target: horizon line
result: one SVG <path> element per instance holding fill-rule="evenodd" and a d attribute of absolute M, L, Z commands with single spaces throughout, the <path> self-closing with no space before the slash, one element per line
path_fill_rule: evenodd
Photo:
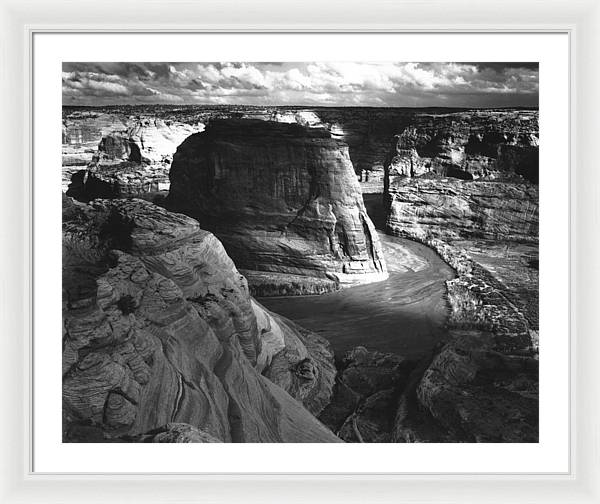
<path fill-rule="evenodd" d="M 478 106 L 440 106 L 436 105 L 422 106 L 389 106 L 381 105 L 377 106 L 373 105 L 316 105 L 294 104 L 272 105 L 234 104 L 167 104 L 161 103 L 129 104 L 80 105 L 63 103 L 61 107 L 82 108 L 124 107 L 145 107 L 150 106 L 173 107 L 245 107 L 262 108 L 277 107 L 281 108 L 285 107 L 290 108 L 383 108 L 388 109 L 392 108 L 403 109 L 428 109 L 432 108 L 443 109 L 539 109 L 539 105 L 527 105 Z"/>

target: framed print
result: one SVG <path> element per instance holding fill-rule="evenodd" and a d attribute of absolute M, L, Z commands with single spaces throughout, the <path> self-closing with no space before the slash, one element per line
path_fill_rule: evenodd
<path fill-rule="evenodd" d="M 152 5 L 138 27 L 63 26 L 43 7 L 48 25 L 25 23 L 26 13 L 8 2 L 6 22 L 23 36 L 6 61 L 6 114 L 20 127 L 7 129 L 5 139 L 25 140 L 25 154 L 9 151 L 7 210 L 9 237 L 24 245 L 20 267 L 14 249 L 6 249 L 7 279 L 16 295 L 7 297 L 7 374 L 19 370 L 24 377 L 6 377 L 8 400 L 25 406 L 19 432 L 25 449 L 13 448 L 16 467 L 6 469 L 6 501 L 44 498 L 50 501 L 169 500 L 174 484 L 178 500 L 234 501 L 243 498 L 362 501 L 375 493 L 380 501 L 395 501 L 403 491 L 407 501 L 564 501 L 568 493 L 581 502 L 598 501 L 594 472 L 600 464 L 593 449 L 598 427 L 594 329 L 595 173 L 588 168 L 597 106 L 590 93 L 598 79 L 596 65 L 580 63 L 598 45 L 588 31 L 597 6 L 559 3 L 535 21 L 533 3 L 519 17 L 502 14 L 496 26 L 485 22 L 493 7 L 472 11 L 474 26 L 457 23 L 433 29 L 419 22 L 432 12 L 430 4 L 383 6 L 361 25 L 359 6 L 336 25 L 327 6 L 318 26 L 280 23 L 277 6 L 262 7 L 235 26 L 221 22 L 229 8 Z M 187 11 L 206 14 L 203 26 L 177 25 Z M 411 24 L 385 27 L 386 18 L 404 13 Z M 550 26 L 542 22 L 553 14 L 572 21 Z M 253 16 L 268 10 L 267 23 L 253 24 Z M 166 27 L 148 24 L 164 11 Z M 450 2 L 465 15 L 466 3 Z M 122 14 L 135 6 L 125 1 Z"/>

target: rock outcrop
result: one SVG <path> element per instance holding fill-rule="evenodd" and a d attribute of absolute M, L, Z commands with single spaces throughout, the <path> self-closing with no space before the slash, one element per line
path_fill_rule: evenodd
<path fill-rule="evenodd" d="M 377 234 L 365 208 L 346 145 L 332 138 L 327 130 L 271 121 L 233 120 L 212 120 L 203 133 L 192 135 L 177 149 L 170 173 L 171 186 L 166 207 L 198 219 L 204 227 L 215 233 L 223 243 L 228 253 L 247 277 L 254 291 L 260 295 L 313 293 L 336 289 L 341 286 L 380 280 L 388 277 Z"/>
<path fill-rule="evenodd" d="M 265 310 L 249 296 L 247 284 L 217 239 L 189 217 L 172 213 L 142 200 L 96 200 L 88 205 L 66 200 L 63 211 L 63 413 L 64 441 L 82 441 L 81 431 L 87 431 L 87 436 L 117 441 L 166 429 L 159 439 L 179 442 L 184 438 L 201 439 L 204 435 L 185 433 L 168 425 L 182 422 L 216 440 L 226 442 L 334 442 L 339 440 L 315 418 L 329 400 L 335 374 L 332 355 L 322 339 Z"/>
<path fill-rule="evenodd" d="M 390 442 L 391 438 L 399 395 L 406 385 L 410 371 L 414 367 L 413 363 L 397 355 L 369 351 L 363 347 L 357 347 L 345 355 L 341 363 L 335 386 L 333 400 L 321 414 L 320 419 L 334 431 L 342 439 L 347 442 Z"/>
<path fill-rule="evenodd" d="M 151 119 L 145 118 L 132 123 L 125 131 L 116 131 L 103 137 L 98 146 L 97 163 L 101 165 L 127 161 L 134 163 L 144 163 L 149 165 L 160 164 L 170 166 L 172 157 L 178 146 L 189 136 L 203 129 L 186 124 L 167 121 L 157 118 Z"/>
<path fill-rule="evenodd" d="M 457 442 L 538 442 L 539 411 L 538 402 L 538 360 L 530 356 L 495 351 L 494 335 L 477 331 L 460 333 L 437 354 L 423 376 L 416 391 L 419 402 L 448 433 Z"/>
<path fill-rule="evenodd" d="M 97 198 L 141 197 L 169 189 L 168 173 L 171 163 L 173 154 L 180 143 L 190 135 L 202 129 L 202 127 L 158 119 L 141 118 L 128 122 L 126 129 L 115 129 L 102 136 L 92 157 L 85 170 L 71 171 L 71 180 L 67 191 L 68 195 L 84 202 Z"/>
<path fill-rule="evenodd" d="M 426 174 L 453 177 L 466 180 L 484 178 L 491 179 L 511 177 L 521 177 L 526 181 L 537 183 L 539 166 L 539 137 L 536 111 L 471 111 L 450 114 L 426 114 L 416 115 L 410 125 L 404 128 L 400 134 L 395 136 L 392 146 L 385 163 L 386 172 L 391 179 L 398 176 L 416 177 Z"/>
<path fill-rule="evenodd" d="M 386 224 L 388 233 L 399 236 L 422 240 L 429 236 L 447 241 L 478 238 L 497 240 L 507 239 L 524 242 L 538 242 L 539 209 L 538 186 L 530 183 L 512 183 L 496 181 L 466 181 L 448 177 L 436 178 L 388 177 L 390 181 L 386 197 L 389 210 Z"/>
<path fill-rule="evenodd" d="M 524 242 L 537 242 L 539 219 L 538 174 L 539 168 L 539 149 L 537 111 L 474 111 L 445 114 L 420 114 L 394 138 L 385 166 L 384 194 L 388 208 L 387 232 L 421 240 L 436 238 L 446 241 L 465 239 L 509 240 Z"/>

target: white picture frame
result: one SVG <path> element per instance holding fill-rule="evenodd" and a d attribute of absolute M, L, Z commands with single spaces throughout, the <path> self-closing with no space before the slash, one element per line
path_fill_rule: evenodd
<path fill-rule="evenodd" d="M 137 2 L 129 0 L 77 3 L 35 0 L 26 4 L 4 0 L 0 5 L 2 48 L 1 90 L 3 116 L 1 136 L 4 156 L 3 179 L 8 190 L 2 200 L 2 326 L 4 335 L 2 373 L 4 413 L 1 417 L 4 436 L 0 489 L 1 502 L 239 502 L 304 502 L 308 499 L 318 502 L 600 502 L 600 445 L 600 375 L 594 360 L 600 357 L 595 310 L 600 269 L 593 264 L 600 243 L 594 232 L 598 222 L 598 175 L 594 167 L 595 134 L 599 125 L 600 106 L 597 93 L 600 83 L 600 70 L 596 62 L 599 45 L 600 6 L 595 1 L 539 3 L 533 0 L 489 1 L 480 6 L 463 0 L 388 3 L 384 1 L 327 3 L 312 0 L 285 4 L 270 0 L 255 2 L 245 11 L 234 4 L 209 0 L 200 5 L 184 2 Z M 283 31 L 316 32 L 438 31 L 443 32 L 516 32 L 545 31 L 569 33 L 571 44 L 571 213 L 571 466 L 568 474 L 476 475 L 423 474 L 415 475 L 317 474 L 192 475 L 40 474 L 31 471 L 30 409 L 32 292 L 31 247 L 32 212 L 31 147 L 31 58 L 32 36 L 38 31 L 169 31 L 270 32 Z"/>

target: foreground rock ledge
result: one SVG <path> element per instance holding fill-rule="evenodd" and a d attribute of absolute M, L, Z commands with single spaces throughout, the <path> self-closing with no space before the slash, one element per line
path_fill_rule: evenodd
<path fill-rule="evenodd" d="M 166 207 L 198 219 L 203 227 L 215 233 L 223 243 L 228 253 L 245 274 L 254 292 L 259 295 L 304 294 L 325 292 L 349 285 L 387 279 L 387 272 L 380 244 L 373 225 L 365 210 L 361 192 L 345 144 L 332 138 L 328 130 L 267 121 L 227 119 L 211 121 L 204 132 L 190 136 L 175 153 L 170 174 L 171 185 Z"/>
<path fill-rule="evenodd" d="M 330 400 L 335 372 L 332 354 L 325 340 L 269 312 L 249 296 L 246 280 L 237 270 L 218 240 L 191 218 L 170 212 L 142 200 L 94 200 L 89 206 L 65 198 L 63 216 L 63 441 L 94 441 L 145 440 L 166 429 L 158 438 L 162 442 L 205 440 L 232 442 L 335 442 L 340 440 L 315 418 Z M 190 427 L 174 429 L 173 424 L 186 424 Z"/>

